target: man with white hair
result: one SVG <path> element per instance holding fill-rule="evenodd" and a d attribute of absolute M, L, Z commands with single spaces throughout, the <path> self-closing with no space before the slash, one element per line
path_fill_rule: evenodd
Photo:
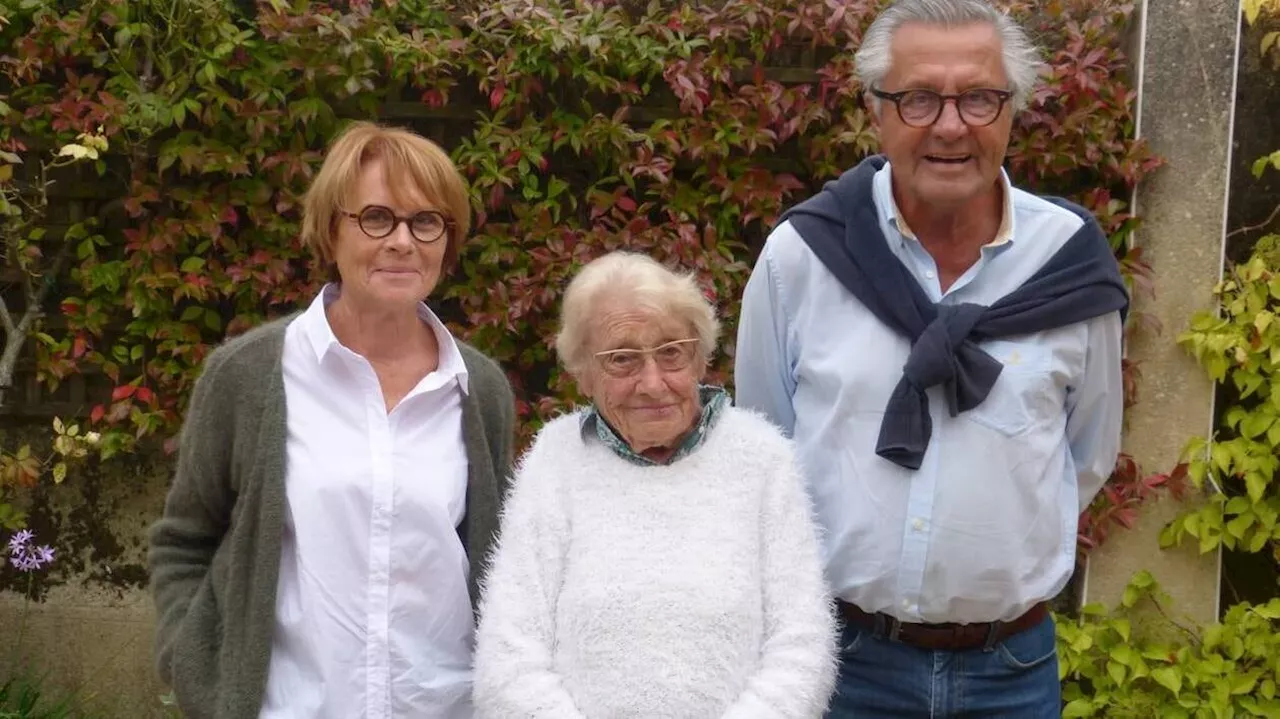
<path fill-rule="evenodd" d="M 1128 297 L 1105 234 L 1087 210 L 1060 199 L 1040 198 L 1011 186 L 1002 167 L 1015 113 L 1027 103 L 1039 68 L 1038 53 L 1015 21 L 981 0 L 901 0 L 882 12 L 865 34 L 856 62 L 884 153 L 868 159 L 786 214 L 771 234 L 745 290 L 736 351 L 737 404 L 762 411 L 794 437 L 823 531 L 825 572 L 844 620 L 841 676 L 829 717 L 1058 717 L 1060 702 L 1054 626 L 1045 604 L 1065 587 L 1073 571 L 1077 517 L 1109 476 L 1118 453 L 1122 412 L 1121 341 Z"/>

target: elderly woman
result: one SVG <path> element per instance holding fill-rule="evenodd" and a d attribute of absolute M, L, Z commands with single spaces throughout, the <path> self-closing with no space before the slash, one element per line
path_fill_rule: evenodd
<path fill-rule="evenodd" d="M 336 277 L 301 314 L 277 320 L 229 341 L 208 356 L 186 415 L 175 478 L 162 517 L 152 529 L 150 562 L 157 615 L 158 667 L 187 717 L 229 719 L 301 717 L 470 717 L 473 608 L 480 566 L 492 540 L 513 438 L 513 395 L 501 369 L 453 336 L 423 302 L 453 265 L 469 225 L 467 192 L 459 173 L 439 146 L 411 133 L 358 122 L 334 141 L 305 199 L 302 238 Z"/>
<path fill-rule="evenodd" d="M 834 680 L 834 625 L 820 565 L 811 511 L 788 441 L 760 417 L 731 407 L 724 390 L 700 385 L 719 330 L 714 313 L 690 277 L 676 275 L 648 257 L 614 253 L 588 264 L 567 288 L 556 350 L 594 406 L 548 422 L 521 463 L 504 512 L 499 544 L 487 578 L 477 638 L 475 701 L 480 718 L 808 718 L 822 715 Z"/>

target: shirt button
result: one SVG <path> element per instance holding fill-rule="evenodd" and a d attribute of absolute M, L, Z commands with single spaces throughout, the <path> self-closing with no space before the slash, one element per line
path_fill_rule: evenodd
<path fill-rule="evenodd" d="M 926 278 L 930 279 L 934 279 L 935 275 L 936 274 L 932 271 L 927 271 L 924 273 Z"/>
<path fill-rule="evenodd" d="M 922 531 L 924 528 L 924 522 L 921 518 L 916 518 L 912 523 L 912 527 L 917 531 Z"/>

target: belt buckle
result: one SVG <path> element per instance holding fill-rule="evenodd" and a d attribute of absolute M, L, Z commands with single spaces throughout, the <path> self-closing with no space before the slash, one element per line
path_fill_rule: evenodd
<path fill-rule="evenodd" d="M 896 618 L 888 614 L 880 613 L 888 627 L 884 633 L 890 641 L 898 642 L 902 627 L 902 622 Z"/>

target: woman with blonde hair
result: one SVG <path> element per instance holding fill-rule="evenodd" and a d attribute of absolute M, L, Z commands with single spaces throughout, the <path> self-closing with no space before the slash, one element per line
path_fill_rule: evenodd
<path fill-rule="evenodd" d="M 642 255 L 614 253 L 588 263 L 567 288 L 556 350 L 592 405 L 546 423 L 518 468 L 503 516 L 499 543 L 486 582 L 476 649 L 475 703 L 479 717 L 498 719 L 816 719 L 823 715 L 835 678 L 835 624 L 823 577 L 813 517 L 789 441 L 761 416 L 732 407 L 723 389 L 701 384 L 719 332 L 714 312 L 693 281 Z"/>
<path fill-rule="evenodd" d="M 455 263 L 469 226 L 468 192 L 457 170 L 440 147 L 410 132 L 357 122 L 335 139 L 304 201 L 302 238 L 333 277 L 305 310 L 229 340 L 208 357 L 186 413 L 175 477 L 161 518 L 151 530 L 150 565 L 157 616 L 157 665 L 186 717 L 228 719 L 303 717 L 470 717 L 473 610 L 482 564 L 494 533 L 514 436 L 514 399 L 504 374 L 495 363 L 453 336 L 424 302 Z"/>

